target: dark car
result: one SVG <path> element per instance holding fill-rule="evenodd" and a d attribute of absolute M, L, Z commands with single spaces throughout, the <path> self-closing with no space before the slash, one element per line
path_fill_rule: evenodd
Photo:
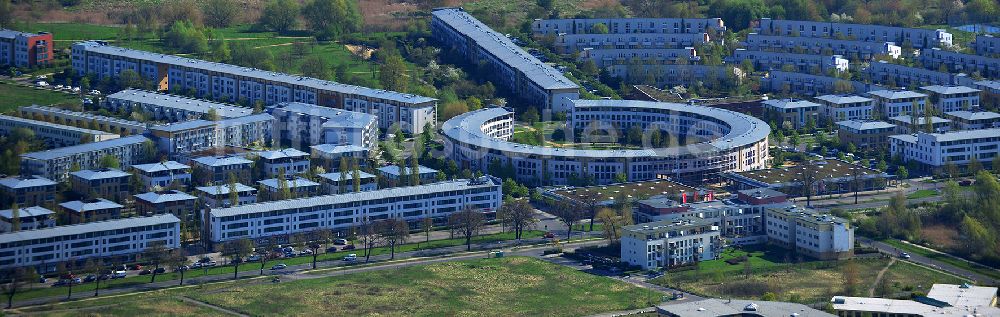
<path fill-rule="evenodd" d="M 100 274 L 102 275 L 98 276 L 98 280 L 107 280 L 112 278 L 112 275 L 110 274 Z"/>
<path fill-rule="evenodd" d="M 97 276 L 93 275 L 87 275 L 83 280 L 83 282 L 92 282 L 97 280 L 98 278 Z"/>
<path fill-rule="evenodd" d="M 547 232 L 544 234 L 544 238 L 550 238 L 550 239 L 555 237 L 555 235 L 551 232 Z"/>
<path fill-rule="evenodd" d="M 141 270 L 139 273 L 139 275 L 148 275 L 152 273 L 153 272 L 147 269 L 144 270 Z"/>
<path fill-rule="evenodd" d="M 355 245 L 351 244 L 347 245 L 342 249 L 345 250 L 354 250 L 356 248 Z"/>
<path fill-rule="evenodd" d="M 143 268 L 142 265 L 138 264 L 134 264 L 131 268 L 133 270 L 141 270 Z"/>
<path fill-rule="evenodd" d="M 337 248 L 334 246 L 330 246 L 332 247 L 328 247 L 326 250 L 327 253 L 333 253 L 337 252 Z"/>
<path fill-rule="evenodd" d="M 160 274 L 164 273 L 166 272 L 165 268 L 159 267 L 154 270 L 155 273 Z"/>

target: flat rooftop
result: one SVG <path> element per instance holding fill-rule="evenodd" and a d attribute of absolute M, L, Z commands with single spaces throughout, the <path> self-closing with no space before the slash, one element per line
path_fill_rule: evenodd
<path fill-rule="evenodd" d="M 671 181 L 671 180 L 662 179 L 660 180 L 655 180 L 598 186 L 575 188 L 558 189 L 550 192 L 557 195 L 576 201 L 582 201 L 595 196 L 598 202 L 609 201 L 613 200 L 622 193 L 626 193 L 630 198 L 649 198 L 655 196 L 678 197 L 683 193 L 693 193 L 699 191 L 692 187 Z"/>
<path fill-rule="evenodd" d="M 801 164 L 796 166 L 739 172 L 734 173 L 737 175 L 767 184 L 781 184 L 794 182 L 801 178 L 805 167 Z M 851 164 L 838 160 L 819 160 L 813 164 L 817 169 L 817 179 L 825 179 L 851 177 L 851 168 L 859 168 L 861 172 L 861 177 L 880 175 L 884 173 L 860 166 Z"/>
<path fill-rule="evenodd" d="M 194 98 L 151 91 L 134 89 L 126 89 L 107 96 L 108 99 L 115 99 L 144 104 L 150 104 L 162 107 L 177 109 L 200 113 L 208 113 L 210 109 L 214 109 L 221 118 L 234 118 L 252 114 L 252 109 L 239 107 L 229 104 Z"/>

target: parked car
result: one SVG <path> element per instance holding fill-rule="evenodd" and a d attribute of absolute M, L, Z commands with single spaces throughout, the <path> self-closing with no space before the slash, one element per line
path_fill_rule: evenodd
<path fill-rule="evenodd" d="M 551 232 L 547 232 L 544 234 L 544 238 L 550 238 L 550 239 L 555 237 L 555 235 Z"/>
<path fill-rule="evenodd" d="M 334 242 L 335 245 L 347 245 L 348 241 L 345 239 L 336 239 Z"/>
<path fill-rule="evenodd" d="M 46 87 L 50 85 L 47 82 L 43 81 L 37 81 L 35 84 L 40 87 Z"/>
<path fill-rule="evenodd" d="M 60 84 L 61 85 L 56 85 L 54 88 L 58 90 L 60 90 L 64 88 L 64 86 Z"/>
<path fill-rule="evenodd" d="M 356 248 L 355 245 L 351 244 L 350 244 L 346 245 L 346 246 L 341 249 L 343 250 L 354 250 Z"/>
<path fill-rule="evenodd" d="M 87 275 L 83 280 L 83 282 L 92 282 L 97 280 L 98 279 L 97 276 L 93 275 Z"/>
<path fill-rule="evenodd" d="M 55 282 L 51 285 L 53 287 L 57 287 L 61 286 L 68 285 L 68 280 L 64 280 L 62 279 Z"/>
<path fill-rule="evenodd" d="M 127 276 L 127 272 L 123 270 L 121 271 L 115 271 L 112 275 L 112 279 L 124 278 Z"/>
<path fill-rule="evenodd" d="M 47 277 L 46 279 L 43 275 L 43 277 L 39 277 L 39 278 L 38 282 L 41 283 L 46 283 L 47 281 Z"/>
<path fill-rule="evenodd" d="M 281 270 L 287 268 L 287 265 L 282 263 L 280 263 L 271 267 L 271 270 Z"/>
<path fill-rule="evenodd" d="M 178 267 L 174 269 L 174 272 L 178 272 L 185 271 L 190 269 L 190 267 L 186 265 L 184 265 L 179 267 Z"/>
<path fill-rule="evenodd" d="M 160 274 L 165 273 L 165 268 L 161 267 L 160 267 L 154 270 L 155 273 Z"/>
<path fill-rule="evenodd" d="M 112 278 L 112 275 L 110 274 L 102 274 L 98 276 L 98 280 L 107 280 Z"/>
<path fill-rule="evenodd" d="M 142 270 L 143 266 L 139 264 L 134 264 L 131 269 L 134 270 Z"/>
<path fill-rule="evenodd" d="M 194 269 L 200 268 L 204 265 L 202 263 L 198 262 L 196 262 L 189 266 L 189 268 Z"/>
<path fill-rule="evenodd" d="M 261 260 L 261 256 L 257 254 L 254 254 L 246 258 L 247 263 L 248 262 L 254 262 L 259 261 Z"/>
<path fill-rule="evenodd" d="M 357 260 L 357 255 L 352 253 L 344 257 L 343 260 L 346 261 L 352 262 Z"/>
<path fill-rule="evenodd" d="M 83 279 L 79 278 L 72 278 L 74 279 L 70 279 L 70 282 L 74 284 L 81 284 L 83 283 Z"/>
<path fill-rule="evenodd" d="M 148 275 L 152 273 L 153 272 L 147 269 L 143 269 L 145 270 L 141 270 L 138 274 L 139 275 Z"/>
<path fill-rule="evenodd" d="M 337 252 L 337 248 L 335 246 L 331 246 L 331 247 L 326 248 L 326 252 L 329 253 L 333 253 Z"/>
<path fill-rule="evenodd" d="M 313 253 L 313 251 L 309 249 L 306 249 L 299 252 L 300 257 L 301 256 L 312 255 Z"/>

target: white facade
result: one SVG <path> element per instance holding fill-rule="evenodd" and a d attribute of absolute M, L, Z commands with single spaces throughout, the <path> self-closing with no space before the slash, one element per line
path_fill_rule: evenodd
<path fill-rule="evenodd" d="M 142 134 L 146 129 L 146 124 L 144 123 L 112 117 L 103 116 L 82 112 L 77 112 L 59 108 L 36 105 L 32 105 L 18 108 L 21 117 L 54 122 L 74 126 L 83 126 L 88 125 L 103 131 L 109 131 L 121 135 L 135 135 Z"/>
<path fill-rule="evenodd" d="M 854 230 L 849 221 L 831 215 L 818 213 L 812 210 L 791 206 L 783 208 L 771 208 L 766 211 L 765 226 L 769 241 L 822 260 L 847 258 L 853 255 L 854 239 Z"/>
<path fill-rule="evenodd" d="M 338 194 L 351 192 L 355 192 L 354 187 L 354 182 L 353 171 L 346 171 L 342 173 L 340 172 L 327 173 L 316 175 L 322 179 L 325 194 Z M 378 189 L 378 184 L 376 180 L 376 176 L 371 174 L 360 171 L 358 171 L 359 185 L 359 191 L 373 191 Z M 344 191 L 340 191 L 343 187 Z"/>
<path fill-rule="evenodd" d="M 232 203 L 230 193 L 232 190 L 228 184 L 217 184 L 217 185 L 198 187 L 196 189 L 198 197 L 202 199 L 204 203 L 213 208 L 230 207 Z M 237 205 L 257 203 L 257 189 L 240 183 L 235 183 L 234 186 L 237 193 Z"/>
<path fill-rule="evenodd" d="M 792 37 L 831 38 L 847 38 L 856 39 L 861 41 L 882 43 L 886 42 L 907 43 L 914 48 L 941 47 L 948 47 L 952 45 L 953 35 L 941 29 L 906 28 L 879 25 L 810 21 L 786 20 L 764 18 L 755 22 L 755 28 L 759 33 Z"/>
<path fill-rule="evenodd" d="M 585 19 L 541 19 L 533 21 L 531 26 L 532 32 L 536 35 L 583 34 L 595 33 L 594 26 L 601 23 L 608 28 L 608 33 L 620 34 L 641 33 L 707 33 L 710 29 L 721 33 L 727 29 L 722 18 L 597 18 Z"/>
<path fill-rule="evenodd" d="M 703 220 L 688 220 L 674 222 L 662 221 L 623 227 L 621 241 L 621 261 L 632 265 L 639 266 L 646 270 L 670 267 L 714 259 L 722 250 L 719 228 Z"/>
<path fill-rule="evenodd" d="M 485 177 L 478 180 L 460 180 L 417 186 L 386 189 L 372 191 L 267 202 L 212 210 L 206 218 L 205 227 L 210 230 L 209 239 L 215 243 L 244 238 L 253 239 L 272 236 L 278 236 L 318 229 L 347 230 L 359 226 L 366 218 L 372 221 L 393 218 L 415 222 L 427 217 L 442 218 L 469 207 L 487 213 L 495 212 L 502 203 L 502 187 L 499 180 L 491 177 Z"/>
<path fill-rule="evenodd" d="M 96 169 L 100 167 L 100 161 L 103 156 L 108 155 L 115 156 L 122 166 L 128 166 L 138 163 L 144 159 L 143 154 L 143 143 L 150 140 L 140 135 L 136 135 L 99 142 L 84 144 L 45 151 L 28 153 L 21 155 L 21 175 L 38 175 L 58 181 L 66 179 L 71 167 L 76 165 L 83 169 Z"/>
<path fill-rule="evenodd" d="M 867 92 L 875 100 L 875 104 L 879 111 L 880 117 L 893 117 L 903 115 L 909 115 L 916 114 L 922 116 L 924 113 L 928 95 L 916 92 L 903 90 L 879 90 Z"/>
<path fill-rule="evenodd" d="M 43 272 L 53 268 L 56 263 L 73 260 L 78 261 L 93 257 L 109 258 L 136 254 L 155 244 L 163 244 L 169 249 L 179 248 L 180 242 L 180 220 L 172 215 L 160 215 L 149 217 L 139 217 L 49 228 L 43 229 L 0 234 L 0 268 L 31 266 L 41 267 Z"/>
<path fill-rule="evenodd" d="M 291 148 L 269 151 L 261 151 L 258 154 L 264 165 L 264 169 L 268 176 L 277 176 L 280 170 L 284 170 L 286 176 L 303 173 L 309 170 L 310 166 L 310 154 Z"/>
<path fill-rule="evenodd" d="M 119 138 L 118 134 L 57 124 L 47 122 L 4 115 L 0 115 L 0 134 L 9 136 L 16 129 L 22 128 L 33 131 L 36 137 L 42 139 L 49 147 L 56 148 L 77 145 L 83 143 L 99 142 Z"/>
<path fill-rule="evenodd" d="M 290 145 L 299 148 L 304 148 L 314 145 L 327 144 L 354 145 L 372 149 L 376 147 L 379 133 L 378 128 L 377 117 L 366 113 L 342 110 L 301 103 L 279 103 L 266 109 L 276 118 L 276 131 L 274 135 L 276 144 Z"/>
<path fill-rule="evenodd" d="M 951 72 L 977 73 L 985 78 L 994 79 L 1000 79 L 1000 58 L 961 53 L 935 48 L 930 49 L 922 49 L 920 52 L 920 59 L 924 67 L 933 69 L 937 69 L 941 66 L 945 67 Z"/>
<path fill-rule="evenodd" d="M 901 55 L 901 49 L 896 43 L 888 42 L 870 42 L 842 39 L 780 36 L 751 33 L 747 35 L 746 48 L 753 51 L 762 51 L 824 55 L 839 55 L 847 59 L 870 60 L 878 56 L 886 56 L 896 59 Z"/>
<path fill-rule="evenodd" d="M 774 114 L 782 119 L 783 122 L 790 122 L 794 128 L 799 129 L 805 127 L 808 122 L 812 121 L 814 125 L 818 123 L 818 116 L 820 109 L 820 104 L 804 100 L 792 99 L 778 99 L 776 100 L 769 100 L 762 102 L 763 108 L 766 113 Z"/>
<path fill-rule="evenodd" d="M 187 185 L 191 183 L 191 167 L 187 165 L 179 163 L 175 161 L 165 161 L 167 162 L 135 165 L 131 166 L 149 191 L 157 187 L 162 188 L 166 188 L 175 182 L 183 185 Z"/>
<path fill-rule="evenodd" d="M 991 162 L 1000 152 L 1000 129 L 996 128 L 949 132 L 945 133 L 930 133 L 919 132 L 914 135 L 896 135 L 890 137 L 890 155 L 900 155 L 904 161 L 914 161 L 934 167 L 940 167 L 949 162 L 958 165 L 968 164 L 971 160 L 975 159 L 982 163 Z"/>
<path fill-rule="evenodd" d="M 946 86 L 934 85 L 921 87 L 921 90 L 925 91 L 929 95 L 931 104 L 937 113 L 957 111 L 967 111 L 980 106 L 980 96 L 981 90 L 963 86 Z"/>
<path fill-rule="evenodd" d="M 30 207 L 21 207 L 18 211 L 18 218 L 20 221 L 19 231 L 24 230 L 32 230 L 55 227 L 55 212 L 39 206 L 32 206 Z M 13 212 L 11 208 L 6 210 L 0 210 L 0 233 L 12 232 L 14 227 L 13 224 Z"/>
<path fill-rule="evenodd" d="M 782 52 L 777 52 L 757 51 L 742 49 L 736 49 L 733 54 L 729 59 L 733 62 L 738 64 L 747 59 L 752 62 L 756 70 L 784 69 L 785 64 L 794 67 L 796 71 L 806 73 L 817 72 L 825 74 L 829 71 L 844 72 L 848 70 L 849 66 L 849 60 L 840 55 L 831 55 L 827 56 L 812 54 L 802 54 Z"/>
<path fill-rule="evenodd" d="M 814 98 L 821 105 L 820 110 L 821 117 L 828 118 L 834 121 L 857 120 L 867 120 L 872 119 L 872 113 L 874 106 L 874 100 L 869 98 L 853 95 L 825 95 Z"/>

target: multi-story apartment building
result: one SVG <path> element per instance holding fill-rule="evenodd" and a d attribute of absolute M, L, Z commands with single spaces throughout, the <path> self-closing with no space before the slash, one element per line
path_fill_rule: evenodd
<path fill-rule="evenodd" d="M 857 148 L 867 150 L 881 150 L 887 148 L 888 144 L 888 136 L 896 134 L 896 126 L 890 123 L 881 121 L 863 120 L 846 120 L 835 122 L 838 128 L 837 133 L 838 137 L 843 144 L 854 144 Z"/>
<path fill-rule="evenodd" d="M 962 53 L 936 48 L 921 50 L 919 57 L 924 67 L 931 69 L 937 69 L 943 65 L 951 72 L 957 73 L 962 72 L 969 74 L 976 73 L 983 77 L 991 79 L 1000 79 L 1000 58 Z"/>
<path fill-rule="evenodd" d="M 198 187 L 196 189 L 198 197 L 202 199 L 203 203 L 213 208 L 233 207 L 232 197 L 230 193 L 236 191 L 236 204 L 239 205 L 257 203 L 257 189 L 240 183 L 236 183 L 231 187 L 225 183 L 208 186 Z"/>
<path fill-rule="evenodd" d="M 720 65 L 716 66 L 708 65 L 655 64 L 645 64 L 638 68 L 638 73 L 635 72 L 636 68 L 628 64 L 616 64 L 604 69 L 614 77 L 626 79 L 636 75 L 651 78 L 659 86 L 671 86 L 682 85 L 689 86 L 699 82 L 703 85 L 710 88 L 720 88 L 721 83 L 734 83 L 742 79 L 746 76 L 739 68 L 732 65 Z"/>
<path fill-rule="evenodd" d="M 326 144 L 355 145 L 367 148 L 376 148 L 379 134 L 376 116 L 358 112 L 323 107 L 303 103 L 289 102 L 276 104 L 268 107 L 267 111 L 273 115 L 276 123 L 275 144 L 303 149 L 313 145 Z"/>
<path fill-rule="evenodd" d="M 953 125 L 953 130 L 966 130 L 983 129 L 996 128 L 1000 127 L 1000 113 L 985 111 L 961 111 L 944 112 L 943 116 L 951 120 Z"/>
<path fill-rule="evenodd" d="M 727 29 L 722 18 L 586 18 L 581 19 L 537 19 L 532 22 L 531 27 L 533 34 L 537 36 L 548 35 L 573 34 L 593 34 L 602 33 L 595 30 L 593 26 L 601 24 L 607 27 L 607 33 L 614 34 L 651 33 L 661 34 L 718 32 L 720 34 Z"/>
<path fill-rule="evenodd" d="M 816 181 L 811 184 L 811 192 L 814 196 L 847 193 L 853 192 L 857 187 L 857 191 L 865 191 L 885 189 L 891 176 L 883 172 L 859 165 L 832 159 L 811 161 L 807 164 L 803 164 L 782 168 L 761 169 L 741 172 L 723 173 L 722 177 L 728 182 L 731 189 L 737 190 L 763 188 L 769 188 L 785 193 L 790 197 L 796 197 L 805 196 L 805 192 L 803 177 L 809 173 L 815 175 Z"/>
<path fill-rule="evenodd" d="M 867 91 L 885 89 L 878 85 L 865 83 L 858 81 L 850 81 L 835 77 L 794 72 L 774 71 L 769 71 L 768 76 L 763 79 L 761 88 L 765 91 L 788 93 L 803 95 L 815 96 L 829 94 L 839 94 L 850 93 L 861 94 Z"/>
<path fill-rule="evenodd" d="M 327 171 L 335 171 L 340 169 L 340 161 L 347 158 L 349 165 L 356 161 L 359 167 L 366 167 L 369 156 L 369 149 L 355 145 L 346 145 L 322 144 L 316 145 L 310 147 L 311 155 L 312 159 L 316 161 Z"/>
<path fill-rule="evenodd" d="M 194 120 L 155 126 L 149 128 L 151 138 L 156 144 L 159 151 L 170 155 L 197 152 L 213 149 L 218 145 L 215 122 L 205 120 L 198 119 Z"/>
<path fill-rule="evenodd" d="M 60 226 L 42 229 L 0 234 L 0 268 L 33 267 L 40 273 L 54 272 L 58 263 L 73 261 L 81 262 L 93 257 L 100 257 L 107 263 L 115 261 L 128 261 L 152 245 L 163 245 L 170 250 L 180 247 L 180 220 L 170 214 L 150 217 L 138 217 L 65 226 Z"/>
<path fill-rule="evenodd" d="M 459 180 L 409 187 L 393 188 L 347 194 L 306 197 L 300 199 L 266 202 L 212 210 L 203 217 L 209 240 L 216 243 L 243 238 L 248 238 L 272 244 L 283 243 L 289 234 L 321 229 L 329 229 L 346 232 L 366 222 L 392 218 L 397 218 L 413 223 L 429 217 L 442 223 L 450 214 L 470 208 L 491 215 L 502 205 L 502 188 L 500 180 L 489 176 L 474 180 Z"/>
<path fill-rule="evenodd" d="M 820 117 L 834 121 L 855 120 L 867 120 L 872 119 L 872 112 L 874 108 L 874 100 L 872 99 L 856 95 L 823 95 L 814 98 L 816 102 L 820 104 Z"/>
<path fill-rule="evenodd" d="M 34 206 L 47 205 L 55 202 L 56 187 L 57 183 L 49 179 L 38 176 L 33 176 L 29 177 L 11 177 L 0 179 L 0 206 L 9 207 L 15 203 L 21 206 Z"/>
<path fill-rule="evenodd" d="M 869 42 L 893 42 L 919 49 L 933 47 L 948 47 L 952 45 L 953 35 L 941 29 L 908 28 L 877 25 L 845 23 L 814 21 L 802 21 L 764 18 L 754 22 L 754 29 L 763 34 L 791 37 L 836 38 L 846 38 Z"/>
<path fill-rule="evenodd" d="M 42 121 L 53 122 L 70 126 L 83 127 L 104 131 L 109 131 L 123 136 L 143 134 L 146 129 L 145 123 L 117 118 L 98 115 L 82 112 L 77 112 L 59 108 L 36 105 L 32 105 L 18 108 L 21 117 Z"/>
<path fill-rule="evenodd" d="M 627 65 L 635 63 L 642 65 L 675 64 L 682 64 L 680 60 L 692 61 L 696 61 L 700 59 L 694 47 L 685 47 L 680 49 L 646 49 L 588 48 L 581 51 L 579 55 L 579 60 L 583 61 L 588 60 L 592 60 L 597 66 L 602 68 L 617 65 Z"/>
<path fill-rule="evenodd" d="M 850 62 L 840 55 L 828 55 L 804 54 L 781 52 L 758 51 L 742 49 L 736 49 L 733 54 L 728 58 L 731 63 L 739 64 L 748 59 L 753 65 L 756 70 L 780 70 L 785 69 L 786 65 L 793 68 L 797 72 L 807 73 L 826 74 L 831 71 L 838 72 L 844 72 L 848 70 Z"/>
<path fill-rule="evenodd" d="M 96 130 L 81 128 L 22 118 L 4 115 L 0 115 L 0 134 L 5 135 L 11 135 L 15 129 L 26 129 L 32 131 L 36 137 L 41 139 L 48 147 L 55 148 L 77 145 L 83 143 L 99 142 L 114 139 L 119 137 L 119 135 Z"/>
<path fill-rule="evenodd" d="M 765 116 L 772 117 L 780 124 L 786 122 L 796 129 L 800 129 L 806 126 L 808 122 L 812 122 L 814 126 L 819 124 L 819 115 L 821 105 L 810 101 L 795 99 L 779 99 L 777 100 L 769 100 L 762 102 L 764 109 Z"/>
<path fill-rule="evenodd" d="M 498 33 L 459 8 L 440 8 L 432 11 L 431 29 L 434 37 L 445 46 L 446 54 L 453 54 L 473 63 L 481 63 L 486 66 L 483 73 L 492 75 L 493 83 L 509 91 L 510 95 L 515 96 L 531 106 L 544 110 L 563 112 L 572 108 L 571 100 L 579 99 L 579 86 L 564 76 L 559 72 L 523 50 L 502 34 Z M 456 53 L 447 53 L 451 49 Z"/>
<path fill-rule="evenodd" d="M 992 161 L 994 157 L 1000 154 L 1000 129 L 996 128 L 961 131 L 955 131 L 943 133 L 930 133 L 918 132 L 913 135 L 895 135 L 890 137 L 890 154 L 899 156 L 905 161 L 913 161 L 931 168 L 938 168 L 950 163 L 961 166 L 968 164 L 973 160 L 977 160 L 982 163 Z"/>
<path fill-rule="evenodd" d="M 763 221 L 765 208 L 790 205 L 786 194 L 766 188 L 757 188 L 737 191 L 737 195 L 733 198 L 725 200 L 713 200 L 686 202 L 687 197 L 683 197 L 681 202 L 665 197 L 655 197 L 637 202 L 634 215 L 637 223 L 661 221 L 681 221 L 691 219 L 703 219 L 718 227 L 721 235 L 733 244 L 752 244 L 766 242 L 766 235 L 764 231 Z"/>
<path fill-rule="evenodd" d="M 583 51 L 587 49 L 682 49 L 697 46 L 711 42 L 709 35 L 705 33 L 686 34 L 682 33 L 662 33 L 658 34 L 646 33 L 631 33 L 627 34 L 568 34 L 557 37 L 554 46 L 556 51 L 563 54 Z"/>
<path fill-rule="evenodd" d="M 0 65 L 5 65 L 17 67 L 31 67 L 50 63 L 54 58 L 55 52 L 53 48 L 53 38 L 52 34 L 44 32 L 36 34 L 32 33 L 27 33 L 4 29 L 0 29 Z"/>
<path fill-rule="evenodd" d="M 805 255 L 822 260 L 846 259 L 853 256 L 854 238 L 854 229 L 850 221 L 832 215 L 820 213 L 814 210 L 793 206 L 770 208 L 765 211 L 765 231 L 768 236 L 769 243 L 781 246 Z"/>
<path fill-rule="evenodd" d="M 17 218 L 21 226 L 14 231 L 14 213 L 12 209 L 0 210 L 0 233 L 4 233 L 16 231 L 32 230 L 48 228 L 54 227 L 56 222 L 54 217 L 56 213 L 46 208 L 35 206 L 28 207 L 18 207 Z"/>
<path fill-rule="evenodd" d="M 264 165 L 264 170 L 267 175 L 273 177 L 279 174 L 279 170 L 284 170 L 285 175 L 292 175 L 307 172 L 310 168 L 310 154 L 298 150 L 293 148 L 288 148 L 280 150 L 262 151 L 257 153 L 260 160 Z"/>
<path fill-rule="evenodd" d="M 875 101 L 875 105 L 881 118 L 886 118 L 904 115 L 910 115 L 914 114 L 923 116 L 927 99 L 927 94 L 904 90 L 876 90 L 867 92 Z"/>
<path fill-rule="evenodd" d="M 148 120 L 178 122 L 205 118 L 210 112 L 214 112 L 219 118 L 226 119 L 252 115 L 252 109 L 235 106 L 230 104 L 151 91 L 134 89 L 126 89 L 106 96 L 102 106 L 112 112 L 122 112 L 126 113 L 141 112 L 148 116 Z"/>
<path fill-rule="evenodd" d="M 117 169 L 103 168 L 94 170 L 82 170 L 70 173 L 70 182 L 72 190 L 77 194 L 84 197 L 94 198 L 101 197 L 110 199 L 116 201 L 121 201 L 128 196 L 131 190 L 130 179 L 132 174 Z"/>
<path fill-rule="evenodd" d="M 324 192 L 328 194 L 338 194 L 351 192 L 355 192 L 354 187 L 354 180 L 353 171 L 345 171 L 343 172 L 338 172 L 326 173 L 317 175 L 323 183 Z M 372 191 L 378 189 L 378 184 L 375 175 L 358 171 L 359 185 L 359 191 Z"/>
<path fill-rule="evenodd" d="M 926 116 L 915 117 L 908 115 L 901 115 L 888 118 L 889 123 L 896 125 L 896 134 L 907 134 L 916 133 L 917 131 L 930 132 L 945 132 L 951 130 L 952 126 L 951 120 L 946 119 L 936 116 L 932 116 L 930 120 L 930 127 L 928 127 L 927 118 Z"/>
<path fill-rule="evenodd" d="M 132 165 L 132 169 L 139 177 L 142 183 L 146 186 L 147 190 L 154 190 L 157 188 L 166 188 L 175 185 L 186 186 L 191 184 L 191 167 L 174 161 L 163 161 L 165 162 L 156 163 Z"/>
<path fill-rule="evenodd" d="M 125 206 L 103 198 L 91 198 L 93 199 L 78 200 L 74 201 L 64 202 L 59 205 L 69 223 L 76 224 L 116 219 L 121 218 L 121 210 Z"/>
<path fill-rule="evenodd" d="M 237 182 L 246 183 L 251 182 L 251 169 L 253 162 L 241 156 L 231 155 L 233 156 L 212 156 L 198 157 L 191 160 L 192 168 L 194 174 L 202 173 L 202 176 L 195 177 L 203 177 L 209 182 L 219 184 L 229 182 L 230 174 L 234 175 Z"/>
<path fill-rule="evenodd" d="M 682 221 L 662 221 L 626 226 L 621 229 L 621 261 L 632 265 L 639 266 L 646 270 L 666 268 L 714 259 L 723 248 L 723 243 L 720 237 L 719 227 L 714 225 L 710 221 L 699 219 L 690 219 Z"/>
<path fill-rule="evenodd" d="M 947 85 L 960 84 L 969 81 L 969 77 L 964 74 L 958 74 L 896 64 L 885 61 L 873 61 L 865 71 L 865 75 L 873 82 L 879 84 L 891 87 L 910 87 L 914 88 L 924 85 Z"/>
<path fill-rule="evenodd" d="M 421 133 L 426 124 L 436 125 L 436 99 L 409 94 L 349 85 L 307 77 L 266 71 L 250 68 L 110 46 L 101 42 L 91 41 L 74 44 L 72 48 L 72 63 L 74 70 L 81 74 L 91 73 L 99 78 L 114 77 L 126 70 L 134 71 L 147 81 L 153 83 L 157 90 L 193 90 L 197 96 L 234 102 L 243 100 L 250 104 L 260 101 L 267 105 L 283 102 L 301 102 L 371 114 L 379 118 L 380 128 L 385 129 L 398 125 L 407 133 Z"/>
<path fill-rule="evenodd" d="M 388 182 L 389 186 L 397 186 L 401 184 L 400 179 L 401 176 L 400 167 L 396 165 L 387 165 L 389 166 L 384 166 L 377 169 L 380 175 Z M 434 169 L 420 165 L 418 165 L 416 173 L 419 174 L 419 179 L 421 183 L 426 183 L 435 182 L 438 171 Z M 414 172 L 411 167 L 404 167 L 403 172 L 412 179 Z M 409 184 L 411 180 L 407 179 L 405 183 Z"/>
<path fill-rule="evenodd" d="M 144 142 L 151 141 L 142 135 L 136 135 L 100 142 L 90 143 L 44 151 L 27 153 L 21 156 L 21 174 L 26 175 L 39 175 L 59 181 L 66 179 L 72 166 L 76 166 L 82 169 L 93 169 L 100 168 L 100 161 L 103 156 L 114 156 L 122 166 L 128 166 L 149 160 L 143 150 Z"/>
<path fill-rule="evenodd" d="M 887 56 L 894 59 L 899 58 L 902 52 L 900 47 L 892 42 L 872 42 L 842 39 L 803 37 L 792 37 L 750 33 L 745 43 L 745 49 L 752 51 L 763 51 L 781 53 L 815 54 L 820 55 L 839 55 L 849 60 L 870 60 L 878 56 Z"/>
<path fill-rule="evenodd" d="M 273 139 L 275 123 L 275 119 L 272 115 L 265 113 L 260 113 L 234 118 L 216 121 L 216 141 L 221 146 L 240 147 L 269 146 L 268 142 Z"/>
<path fill-rule="evenodd" d="M 931 86 L 926 86 L 919 88 L 929 95 L 929 99 L 931 106 L 935 109 L 935 113 L 941 113 L 957 111 L 967 111 L 980 106 L 980 98 L 981 90 L 964 86 L 946 86 L 935 85 Z"/>
<path fill-rule="evenodd" d="M 291 176 L 287 176 L 283 181 L 276 178 L 265 179 L 257 182 L 260 186 L 259 201 L 271 201 L 314 196 L 319 195 L 322 189 L 320 184 L 301 177 Z M 287 188 L 287 193 L 283 193 L 283 188 Z"/>
<path fill-rule="evenodd" d="M 168 190 L 166 191 L 150 192 L 134 195 L 136 212 L 139 215 L 145 216 L 165 214 L 170 214 L 184 221 L 191 221 L 196 220 L 199 214 L 200 206 L 196 206 L 197 197 L 185 193 L 177 190 Z"/>
<path fill-rule="evenodd" d="M 990 57 L 996 57 L 1000 56 L 1000 38 L 996 37 L 991 34 L 977 34 L 974 45 L 977 55 L 985 56 Z"/>
<path fill-rule="evenodd" d="M 982 90 L 981 100 L 983 105 L 990 107 L 995 107 L 1000 106 L 1000 81 L 994 81 L 984 80 L 982 81 L 977 81 L 972 84 L 972 86 L 978 89 Z"/>

